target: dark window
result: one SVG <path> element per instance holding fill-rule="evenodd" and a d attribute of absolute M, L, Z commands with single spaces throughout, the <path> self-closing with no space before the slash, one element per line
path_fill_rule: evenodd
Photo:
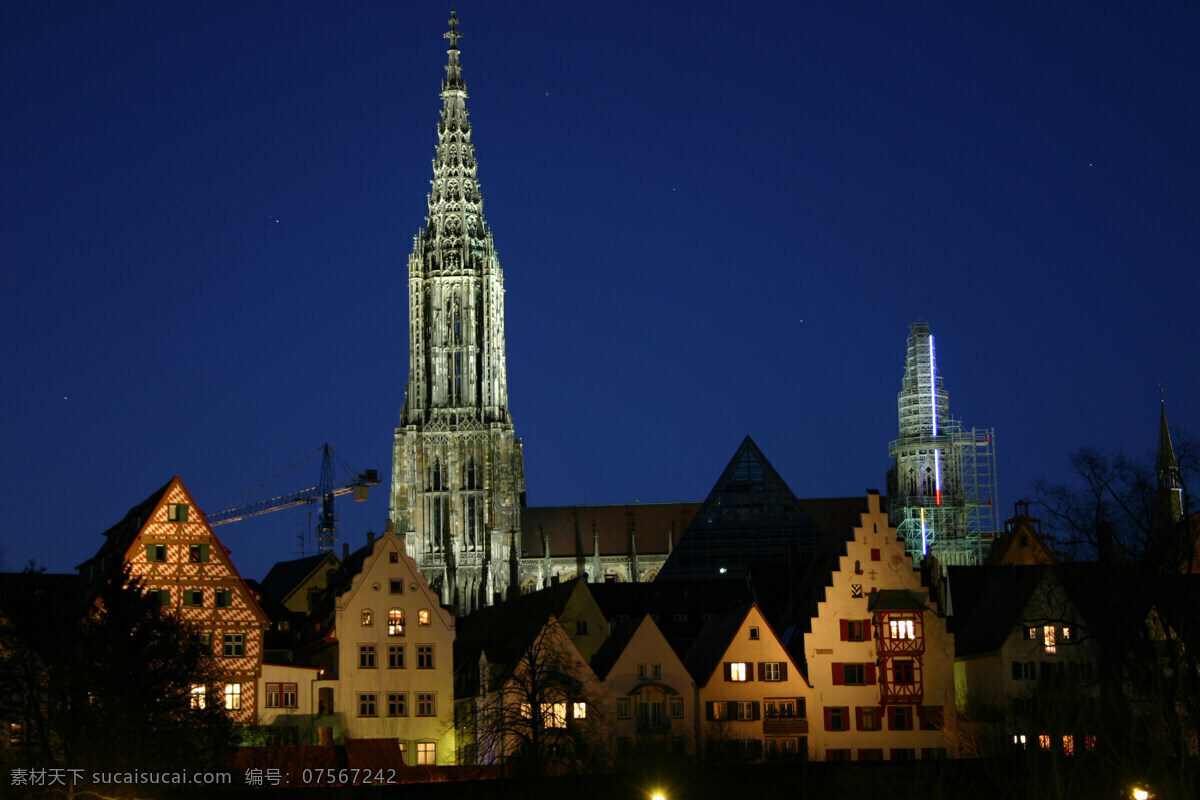
<path fill-rule="evenodd" d="M 417 693 L 417 716 L 436 716 L 435 693 Z"/>
<path fill-rule="evenodd" d="M 405 650 L 404 645 L 388 645 L 388 668 L 393 669 L 401 669 L 405 668 Z"/>
<path fill-rule="evenodd" d="M 389 592 L 392 594 L 402 594 L 404 590 L 404 580 L 392 579 L 389 582 Z"/>
<path fill-rule="evenodd" d="M 398 563 L 398 553 L 394 551 L 389 552 L 389 563 Z"/>
<path fill-rule="evenodd" d="M 228 589 L 221 589 L 215 591 L 215 607 L 232 607 L 232 590 Z"/>
<path fill-rule="evenodd" d="M 871 548 L 871 561 L 881 561 L 881 554 L 880 549 L 876 548 Z"/>
<path fill-rule="evenodd" d="M 388 716 L 407 716 L 407 693 L 388 693 Z"/>
<path fill-rule="evenodd" d="M 581 636 L 588 634 L 588 624 L 587 620 L 577 620 L 576 625 L 576 633 Z"/>
<path fill-rule="evenodd" d="M 358 697 L 359 703 L 359 716 L 364 717 L 372 717 L 377 716 L 377 697 L 376 693 L 359 693 Z"/>
<path fill-rule="evenodd" d="M 245 653 L 244 638 L 244 634 L 224 634 L 223 639 L 223 655 L 226 657 L 244 657 Z"/>
<path fill-rule="evenodd" d="M 167 545 L 163 544 L 146 544 L 146 558 L 148 562 L 163 563 L 167 561 Z"/>
<path fill-rule="evenodd" d="M 195 589 L 188 589 L 184 591 L 184 603 L 186 606 L 197 607 L 203 607 L 203 590 Z"/>
<path fill-rule="evenodd" d="M 434 669 L 434 645 L 428 644 L 426 645 L 417 645 L 417 652 L 418 660 L 417 669 Z"/>
<path fill-rule="evenodd" d="M 376 664 L 376 647 L 372 644 L 359 645 L 359 668 L 375 668 Z"/>
<path fill-rule="evenodd" d="M 889 730 L 913 730 L 913 722 L 912 707 L 908 706 L 893 706 L 888 708 Z"/>
<path fill-rule="evenodd" d="M 913 662 L 909 660 L 898 660 L 894 662 L 894 683 L 909 685 L 915 683 L 914 666 Z"/>
<path fill-rule="evenodd" d="M 826 721 L 826 730 L 831 731 L 845 731 L 849 729 L 848 720 L 848 707 L 825 707 Z"/>

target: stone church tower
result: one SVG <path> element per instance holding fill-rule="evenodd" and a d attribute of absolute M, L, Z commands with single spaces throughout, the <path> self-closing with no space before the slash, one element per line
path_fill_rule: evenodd
<path fill-rule="evenodd" d="M 417 234 L 409 260 L 410 368 L 406 394 L 394 440 L 390 520 L 394 530 L 405 536 L 407 551 L 445 602 L 460 615 L 504 597 L 515 582 L 524 492 L 523 454 L 508 410 L 504 320 L 504 283 L 491 232 L 485 223 L 457 43 L 461 36 L 453 12 L 450 21 L 448 59 L 441 95 L 443 101 L 425 228 Z"/>

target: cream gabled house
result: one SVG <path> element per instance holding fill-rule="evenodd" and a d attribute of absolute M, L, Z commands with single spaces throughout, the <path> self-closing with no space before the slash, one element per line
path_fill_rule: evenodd
<path fill-rule="evenodd" d="M 955 708 L 954 679 L 954 640 L 897 533 L 889 523 L 877 492 L 869 492 L 857 527 L 828 536 L 805 578 L 809 600 L 802 626 L 797 627 L 789 642 L 806 663 L 808 680 L 814 690 L 813 727 L 808 741 L 814 759 L 857 760 L 939 758 L 951 755 L 945 727 Z"/>
<path fill-rule="evenodd" d="M 609 724 L 618 756 L 631 752 L 668 752 L 678 755 L 696 754 L 697 697 L 694 682 L 680 658 L 649 614 L 644 614 L 639 620 L 618 626 L 592 660 L 592 666 L 604 684 Z"/>
<path fill-rule="evenodd" d="M 805 758 L 809 748 L 809 710 L 812 704 L 812 691 L 797 665 L 757 605 L 751 604 L 709 620 L 688 652 L 685 663 L 697 687 L 696 737 L 699 749 L 709 757 L 730 757 L 750 760 L 793 757 Z"/>
<path fill-rule="evenodd" d="M 404 538 L 387 529 L 380 537 L 368 532 L 366 545 L 353 553 L 344 553 L 339 570 L 330 578 L 328 593 L 309 620 L 309 642 L 299 650 L 300 658 L 318 670 L 310 687 L 318 742 L 344 741 L 348 739 L 396 739 L 404 764 L 446 765 L 455 763 L 453 719 L 453 654 L 456 621 L 406 552 Z M 270 667 L 270 683 L 289 683 L 286 667 Z"/>
<path fill-rule="evenodd" d="M 157 595 L 163 609 L 192 624 L 209 647 L 219 675 L 225 680 L 222 698 L 205 697 L 203 687 L 196 687 L 193 703 L 220 702 L 240 724 L 255 724 L 260 702 L 256 686 L 262 669 L 263 634 L 269 623 L 259 605 L 178 475 L 164 486 L 128 512 L 122 520 L 104 533 L 106 540 L 96 555 L 78 567 L 86 584 L 92 588 L 100 582 L 120 578 L 126 569 L 146 592 Z"/>

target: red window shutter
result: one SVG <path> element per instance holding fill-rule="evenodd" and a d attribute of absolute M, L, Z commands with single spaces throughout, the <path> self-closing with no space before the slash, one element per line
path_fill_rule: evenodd
<path fill-rule="evenodd" d="M 855 707 L 856 717 L 856 728 L 859 730 L 863 730 L 863 707 Z"/>
<path fill-rule="evenodd" d="M 863 626 L 864 636 L 866 640 L 870 640 L 874 638 L 874 627 L 871 619 L 863 619 Z"/>
<path fill-rule="evenodd" d="M 842 641 L 849 641 L 849 620 L 842 619 L 840 622 L 840 637 Z"/>
<path fill-rule="evenodd" d="M 832 681 L 833 685 L 845 685 L 844 674 L 844 664 L 840 663 L 834 663 L 832 666 Z"/>
<path fill-rule="evenodd" d="M 874 547 L 871 551 L 871 561 L 881 561 L 881 554 L 880 549 Z"/>
<path fill-rule="evenodd" d="M 831 710 L 828 706 L 823 709 L 824 713 L 824 718 L 825 730 L 828 731 L 832 730 L 832 725 Z"/>
<path fill-rule="evenodd" d="M 867 663 L 865 666 L 865 681 L 866 685 L 876 685 L 876 665 L 873 663 Z"/>

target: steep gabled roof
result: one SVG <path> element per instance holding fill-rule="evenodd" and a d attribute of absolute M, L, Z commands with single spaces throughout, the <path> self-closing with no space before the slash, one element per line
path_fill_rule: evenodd
<path fill-rule="evenodd" d="M 605 679 L 636 632 L 644 624 L 654 624 L 648 613 L 643 615 L 632 623 L 614 626 L 613 631 L 593 656 L 591 666 L 596 675 L 601 679 Z"/>
<path fill-rule="evenodd" d="M 698 686 L 702 687 L 707 684 L 738 631 L 741 627 L 754 604 L 750 603 L 741 606 L 711 620 L 705 625 L 683 660 L 686 668 Z"/>
<path fill-rule="evenodd" d="M 94 556 L 76 568 L 82 571 L 89 565 L 95 565 L 107 572 L 124 563 L 125 554 L 154 512 L 173 483 L 180 478 L 176 475 L 160 488 L 144 500 L 131 508 L 120 521 L 104 532 L 105 542 Z"/>
<path fill-rule="evenodd" d="M 665 554 L 678 543 L 700 506 L 699 502 L 685 503 L 667 503 L 542 507 L 524 508 L 521 512 L 522 558 L 541 558 L 545 556 L 545 538 L 549 539 L 551 556 L 589 559 L 594 555 L 598 538 L 600 556 L 623 555 L 630 553 L 631 531 L 636 531 L 637 552 L 641 554 Z"/>
<path fill-rule="evenodd" d="M 336 567 L 338 563 L 336 556 L 331 553 L 320 552 L 315 554 L 297 559 L 275 563 L 261 582 L 263 592 L 278 601 L 285 603 L 291 593 L 314 573 L 326 559 L 332 558 Z"/>

